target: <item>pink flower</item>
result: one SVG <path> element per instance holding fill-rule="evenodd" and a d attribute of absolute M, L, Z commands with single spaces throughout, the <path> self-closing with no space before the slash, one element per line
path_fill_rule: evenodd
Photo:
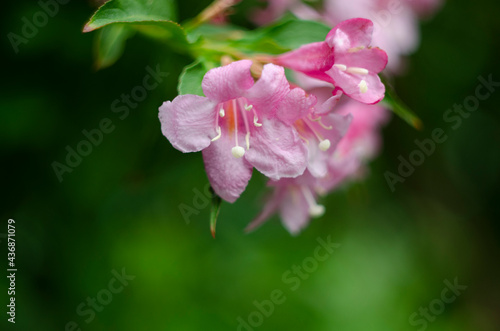
<path fill-rule="evenodd" d="M 277 117 L 287 124 L 292 125 L 297 131 L 308 151 L 308 163 L 307 168 L 312 175 L 316 177 L 321 177 L 326 176 L 328 160 L 332 155 L 337 145 L 348 129 L 351 119 L 350 115 L 341 115 L 331 112 L 342 93 L 340 92 L 318 105 L 316 96 L 313 94 L 308 94 L 300 88 L 295 88 L 285 97 L 275 113 Z"/>
<path fill-rule="evenodd" d="M 274 213 L 279 212 L 283 224 L 288 231 L 292 234 L 297 234 L 308 224 L 311 217 L 320 217 L 325 213 L 325 207 L 317 203 L 317 194 L 315 188 L 317 182 L 316 178 L 306 171 L 303 175 L 292 179 L 282 179 L 278 181 L 271 181 L 267 184 L 274 188 L 272 195 L 267 201 L 262 212 L 247 226 L 246 231 L 252 231 L 269 219 Z"/>
<path fill-rule="evenodd" d="M 341 0 L 327 0 L 325 3 L 325 9 L 324 18 L 330 24 L 335 24 L 344 20 L 356 17 L 366 18 L 374 21 L 374 29 L 372 42 L 387 52 L 389 60 L 388 67 L 392 72 L 396 72 L 401 69 L 402 63 L 402 56 L 413 52 L 417 47 L 419 42 L 418 21 L 417 16 L 410 6 L 410 1 L 401 1 L 397 7 L 394 7 L 390 0 L 351 0 L 348 2 Z M 412 4 L 419 1 L 413 0 Z"/>
<path fill-rule="evenodd" d="M 258 227 L 270 218 L 274 213 L 279 212 L 283 224 L 291 234 L 296 234 L 308 224 L 311 218 L 322 216 L 325 211 L 325 207 L 317 203 L 317 197 L 337 188 L 348 181 L 360 177 L 365 171 L 365 165 L 367 161 L 375 156 L 379 149 L 381 141 L 380 132 L 380 127 L 387 122 L 390 113 L 379 105 L 367 105 L 351 100 L 349 100 L 334 111 L 338 115 L 352 115 L 352 121 L 347 132 L 338 145 L 333 154 L 328 159 L 328 171 L 325 177 L 318 178 L 308 171 L 296 178 L 287 178 L 276 181 L 271 181 L 267 184 L 274 189 L 262 212 L 247 226 L 246 231 L 251 231 Z"/>
<path fill-rule="evenodd" d="M 283 68 L 272 64 L 265 65 L 261 77 L 255 84 L 250 72 L 251 60 L 242 60 L 208 71 L 202 82 L 202 88 L 206 97 L 194 95 L 179 95 L 172 102 L 168 101 L 159 108 L 159 116 L 163 133 L 175 148 L 183 152 L 193 152 L 202 151 L 206 171 L 211 184 L 215 192 L 226 201 L 234 202 L 246 188 L 254 167 L 268 177 L 276 180 L 285 177 L 296 177 L 305 171 L 307 160 L 307 150 L 294 128 L 276 118 L 275 113 L 281 101 L 290 90 Z"/>
<path fill-rule="evenodd" d="M 382 138 L 379 131 L 382 125 L 386 124 L 390 116 L 390 112 L 380 105 L 367 105 L 351 100 L 347 101 L 336 109 L 336 113 L 341 114 L 350 114 L 352 117 L 352 122 L 344 137 L 338 146 L 336 153 L 340 156 L 345 156 L 349 154 L 354 154 L 361 159 L 366 160 L 373 158 L 379 152 L 382 142 Z"/>
<path fill-rule="evenodd" d="M 356 18 L 341 22 L 328 33 L 325 42 L 318 42 L 305 45 L 296 50 L 281 55 L 276 59 L 276 63 L 304 73 L 312 77 L 330 82 L 350 97 L 358 101 L 369 104 L 375 104 L 384 98 L 385 88 L 378 75 L 387 65 L 387 54 L 382 50 L 376 47 L 370 47 L 373 30 L 373 23 L 366 19 Z"/>
<path fill-rule="evenodd" d="M 352 117 L 352 121 L 345 135 L 338 145 L 332 158 L 330 158 L 328 166 L 328 175 L 323 178 L 321 182 L 322 191 L 329 191 L 339 186 L 349 180 L 356 179 L 363 176 L 366 172 L 366 163 L 377 155 L 381 147 L 382 139 L 380 132 L 381 127 L 388 122 L 390 114 L 388 110 L 379 105 L 368 105 L 357 102 L 353 100 L 349 100 L 336 109 L 337 114 L 350 114 Z"/>

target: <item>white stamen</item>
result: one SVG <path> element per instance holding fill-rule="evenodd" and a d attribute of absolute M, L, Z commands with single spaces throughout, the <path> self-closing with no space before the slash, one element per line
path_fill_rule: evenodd
<path fill-rule="evenodd" d="M 320 120 L 319 123 L 324 129 L 328 130 L 332 130 L 333 128 L 333 126 L 328 126 L 324 125 Z"/>
<path fill-rule="evenodd" d="M 363 75 L 366 75 L 370 72 L 367 69 L 358 67 L 348 67 L 346 71 L 347 73 Z"/>
<path fill-rule="evenodd" d="M 218 140 L 221 136 L 221 129 L 219 125 L 216 130 L 218 134 L 217 136 L 210 140 L 213 141 L 211 142 Z"/>
<path fill-rule="evenodd" d="M 321 126 L 322 127 L 327 130 L 332 130 L 333 128 L 333 126 L 327 126 L 321 121 L 322 117 L 321 116 L 317 118 L 315 118 L 315 119 L 310 116 L 312 115 L 309 115 L 309 118 L 311 121 L 318 122 Z"/>
<path fill-rule="evenodd" d="M 315 204 L 315 205 L 310 206 L 309 211 L 310 216 L 313 217 L 318 217 L 322 216 L 325 212 L 325 207 L 322 205 Z"/>
<path fill-rule="evenodd" d="M 309 212 L 310 216 L 315 217 L 319 217 L 323 215 L 325 211 L 325 207 L 321 205 L 317 204 L 315 199 L 309 188 L 302 186 L 301 188 L 305 198 L 309 206 Z"/>
<path fill-rule="evenodd" d="M 310 121 L 306 119 L 302 121 L 304 122 L 303 123 L 307 125 L 307 126 L 312 132 L 315 136 L 318 141 L 320 142 L 319 146 L 323 146 L 321 144 L 324 140 L 323 138 L 317 130 L 316 131 L 312 123 L 308 122 Z M 323 143 L 324 146 L 327 143 Z"/>
<path fill-rule="evenodd" d="M 249 105 L 245 104 L 244 107 L 244 108 L 246 111 L 250 111 L 253 107 L 253 105 Z"/>
<path fill-rule="evenodd" d="M 241 158 L 245 153 L 245 151 L 243 147 L 239 146 L 234 146 L 231 151 L 233 156 L 236 158 Z"/>
<path fill-rule="evenodd" d="M 220 109 L 219 113 L 220 117 L 224 117 L 225 115 L 225 113 L 224 108 L 220 108 Z"/>
<path fill-rule="evenodd" d="M 358 85 L 359 89 L 361 93 L 366 93 L 368 90 L 367 82 L 365 80 L 361 80 L 361 81 Z"/>
<path fill-rule="evenodd" d="M 253 122 L 256 127 L 261 127 L 262 125 L 262 124 L 257 122 L 258 120 L 258 119 L 257 115 L 254 115 L 254 122 Z"/>
<path fill-rule="evenodd" d="M 250 146 L 250 142 L 249 140 L 250 136 L 250 132 L 247 132 L 245 139 L 246 141 L 247 150 L 248 150 Z"/>
<path fill-rule="evenodd" d="M 331 143 L 329 139 L 326 139 L 322 141 L 319 144 L 319 146 L 320 150 L 325 151 L 326 151 L 331 147 Z"/>
<path fill-rule="evenodd" d="M 347 70 L 347 66 L 342 64 L 334 64 L 335 67 L 342 71 L 346 71 Z"/>

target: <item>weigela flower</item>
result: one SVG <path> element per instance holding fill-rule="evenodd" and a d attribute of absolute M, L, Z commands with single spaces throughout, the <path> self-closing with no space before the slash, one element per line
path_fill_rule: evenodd
<path fill-rule="evenodd" d="M 346 19 L 357 17 L 371 19 L 374 23 L 374 27 L 372 43 L 383 49 L 388 55 L 389 60 L 387 68 L 396 74 L 401 68 L 403 63 L 403 56 L 411 53 L 417 48 L 419 41 L 418 20 L 417 13 L 411 8 L 421 0 L 405 1 L 401 1 L 397 14 L 390 14 L 393 10 L 392 5 L 390 0 L 351 0 L 347 2 L 343 0 L 329 0 L 324 3 L 325 7 L 325 20 L 330 24 L 334 25 Z"/>
<path fill-rule="evenodd" d="M 328 159 L 331 157 L 337 145 L 347 131 L 352 117 L 348 114 L 344 115 L 337 114 L 332 111 L 342 94 L 341 91 L 318 105 L 317 98 L 314 94 L 308 94 L 300 88 L 294 88 L 284 99 L 277 110 L 276 115 L 279 119 L 295 128 L 303 142 L 307 146 L 308 154 L 308 163 L 307 168 L 312 175 L 316 177 L 322 177 L 326 175 Z"/>
<path fill-rule="evenodd" d="M 267 185 L 273 187 L 273 192 L 267 201 L 261 213 L 247 226 L 246 231 L 252 231 L 269 219 L 274 213 L 278 212 L 285 228 L 292 234 L 297 234 L 308 224 L 311 217 L 319 217 L 323 215 L 325 211 L 325 207 L 317 203 L 317 199 L 316 186 L 319 180 L 307 171 L 304 174 L 296 178 L 288 178 L 277 181 L 270 181 Z"/>
<path fill-rule="evenodd" d="M 387 54 L 379 48 L 370 46 L 373 32 L 373 24 L 370 20 L 359 18 L 342 21 L 328 33 L 324 42 L 310 43 L 295 50 L 281 55 L 276 58 L 276 63 L 304 73 L 312 77 L 329 82 L 350 97 L 358 101 L 369 104 L 375 104 L 384 98 L 385 88 L 378 75 L 387 65 Z"/>
<path fill-rule="evenodd" d="M 380 133 L 381 126 L 387 122 L 390 113 L 379 105 L 366 105 L 353 100 L 349 100 L 334 110 L 337 116 L 349 115 L 352 120 L 347 132 L 337 146 L 334 152 L 327 160 L 327 174 L 323 177 L 314 176 L 309 170 L 299 177 L 282 179 L 278 181 L 269 181 L 268 186 L 272 187 L 273 191 L 262 211 L 247 227 L 246 231 L 252 231 L 266 221 L 275 213 L 279 213 L 283 224 L 290 233 L 297 234 L 308 224 L 311 218 L 323 216 L 325 207 L 317 203 L 317 197 L 337 188 L 348 180 L 357 179 L 365 173 L 365 164 L 379 152 L 381 140 Z"/>
<path fill-rule="evenodd" d="M 229 202 L 234 202 L 246 188 L 254 167 L 268 177 L 277 180 L 281 178 L 300 176 L 307 166 L 307 149 L 295 129 L 279 119 L 275 115 L 280 103 L 291 90 L 282 67 L 270 63 L 264 66 L 260 79 L 256 83 L 251 75 L 250 68 L 253 63 L 249 60 L 242 60 L 208 71 L 202 82 L 203 91 L 206 97 L 194 95 L 179 95 L 172 102 L 167 101 L 158 109 L 163 133 L 175 148 L 183 152 L 193 152 L 202 151 L 206 172 L 212 187 L 219 196 Z"/>
<path fill-rule="evenodd" d="M 344 103 L 339 105 L 335 112 L 339 114 L 350 114 L 352 117 L 352 122 L 343 138 L 337 146 L 332 158 L 329 159 L 328 168 L 328 174 L 321 181 L 319 185 L 322 191 L 330 191 L 350 180 L 358 179 L 364 176 L 367 171 L 366 163 L 377 155 L 380 149 L 382 137 L 380 132 L 381 128 L 389 119 L 390 112 L 379 104 L 375 105 L 368 105 L 357 102 L 353 100 L 348 100 Z"/>

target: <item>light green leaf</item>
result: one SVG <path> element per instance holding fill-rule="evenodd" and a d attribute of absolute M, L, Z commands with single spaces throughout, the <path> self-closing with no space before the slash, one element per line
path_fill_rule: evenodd
<path fill-rule="evenodd" d="M 112 23 L 128 23 L 150 21 L 163 22 L 168 21 L 172 21 L 176 19 L 176 10 L 175 1 L 167 0 L 110 0 L 100 7 L 85 26 L 83 32 L 89 32 Z"/>
<path fill-rule="evenodd" d="M 246 53 L 257 53 L 276 54 L 280 54 L 286 52 L 291 49 L 287 47 L 284 47 L 271 38 L 264 35 L 265 36 L 252 37 L 254 36 L 247 37 L 243 37 L 242 39 L 229 43 L 230 46 L 239 50 Z"/>
<path fill-rule="evenodd" d="M 178 23 L 171 21 L 175 16 L 175 2 L 168 0 L 111 0 L 100 7 L 85 26 L 83 32 L 89 32 L 109 25 L 118 23 L 125 24 L 144 34 L 157 39 L 168 40 L 172 46 L 181 49 L 185 49 L 188 44 L 185 31 Z"/>
<path fill-rule="evenodd" d="M 212 39 L 210 40 L 220 41 L 237 40 L 243 37 L 246 31 L 240 27 L 229 24 L 219 25 L 207 24 L 203 24 L 190 31 L 187 32 L 187 39 L 192 43 L 196 42 L 201 37 Z"/>
<path fill-rule="evenodd" d="M 202 80 L 204 76 L 208 70 L 204 64 L 200 61 L 197 61 L 189 65 L 184 68 L 179 78 L 178 90 L 179 95 L 190 94 L 204 96 L 203 91 L 201 86 Z"/>
<path fill-rule="evenodd" d="M 114 25 L 107 26 L 100 30 L 95 42 L 95 69 L 102 69 L 110 66 L 118 60 L 122 54 L 125 47 L 126 40 L 134 33 L 129 27 L 124 24 L 112 24 Z"/>

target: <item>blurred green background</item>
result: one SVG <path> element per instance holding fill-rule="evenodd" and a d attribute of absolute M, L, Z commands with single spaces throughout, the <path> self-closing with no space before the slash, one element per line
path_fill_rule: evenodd
<path fill-rule="evenodd" d="M 124 56 L 112 67 L 97 72 L 92 69 L 92 52 L 95 33 L 81 34 L 82 27 L 95 8 L 88 2 L 72 1 L 60 7 L 60 12 L 15 54 L 7 37 L 8 32 L 20 33 L 24 16 L 31 17 L 40 7 L 34 2 L 6 2 L 1 6 L 2 54 L 0 141 L 2 161 L 2 201 L 0 234 L 6 234 L 8 218 L 16 219 L 16 324 L 6 323 L 7 277 L 0 277 L 2 314 L 0 325 L 1 330 L 64 330 L 72 320 L 83 330 L 237 330 L 239 316 L 246 322 L 257 309 L 253 302 L 269 300 L 274 289 L 281 290 L 286 298 L 255 330 L 500 330 L 499 234 L 500 206 L 500 139 L 498 107 L 500 91 L 495 92 L 454 131 L 443 119 L 443 112 L 475 93 L 479 75 L 499 81 L 499 2 L 491 0 L 450 0 L 432 20 L 423 23 L 421 49 L 409 59 L 406 73 L 395 81 L 400 95 L 424 121 L 425 129 L 417 132 L 395 116 L 384 130 L 384 150 L 371 165 L 371 175 L 364 182 L 356 183 L 323 199 L 328 212 L 295 238 L 287 234 L 277 217 L 250 235 L 243 233 L 244 226 L 260 211 L 265 179 L 255 171 L 249 188 L 235 204 L 223 203 L 215 241 L 208 228 L 209 207 L 202 208 L 186 222 L 178 208 L 182 204 L 193 206 L 194 190 L 203 190 L 207 182 L 200 153 L 183 154 L 174 149 L 162 135 L 157 115 L 160 103 L 175 98 L 177 78 L 183 67 L 193 61 L 147 38 L 137 35 L 127 43 Z M 384 171 L 397 172 L 399 154 L 406 158 L 416 147 L 413 141 L 430 137 L 433 128 L 442 128 L 449 138 L 392 193 L 384 178 Z M 51 167 L 54 161 L 65 163 L 67 145 L 74 149 L 85 137 L 81 131 L 96 129 L 103 118 L 109 118 L 115 127 L 71 173 L 65 173 L 60 183 Z M 123 119 L 112 110 L 112 102 L 142 83 L 147 67 L 158 66 L 170 75 Z M 286 272 L 314 255 L 318 237 L 328 238 L 341 245 L 302 280 L 297 290 L 281 279 Z M 468 287 L 455 300 L 442 306 L 438 303 L 447 280 L 455 280 Z M 105 295 L 114 272 L 123 270 L 135 278 L 109 299 Z M 180 20 L 191 18 L 210 1 L 179 1 Z M 106 302 L 89 322 L 90 313 L 77 313 L 77 307 L 98 295 Z M 410 316 L 433 303 L 438 313 L 421 324 L 410 323 Z M 0 237 L 2 250 L 1 267 L 7 266 L 6 238 Z M 239 8 L 250 6 L 246 0 Z"/>

